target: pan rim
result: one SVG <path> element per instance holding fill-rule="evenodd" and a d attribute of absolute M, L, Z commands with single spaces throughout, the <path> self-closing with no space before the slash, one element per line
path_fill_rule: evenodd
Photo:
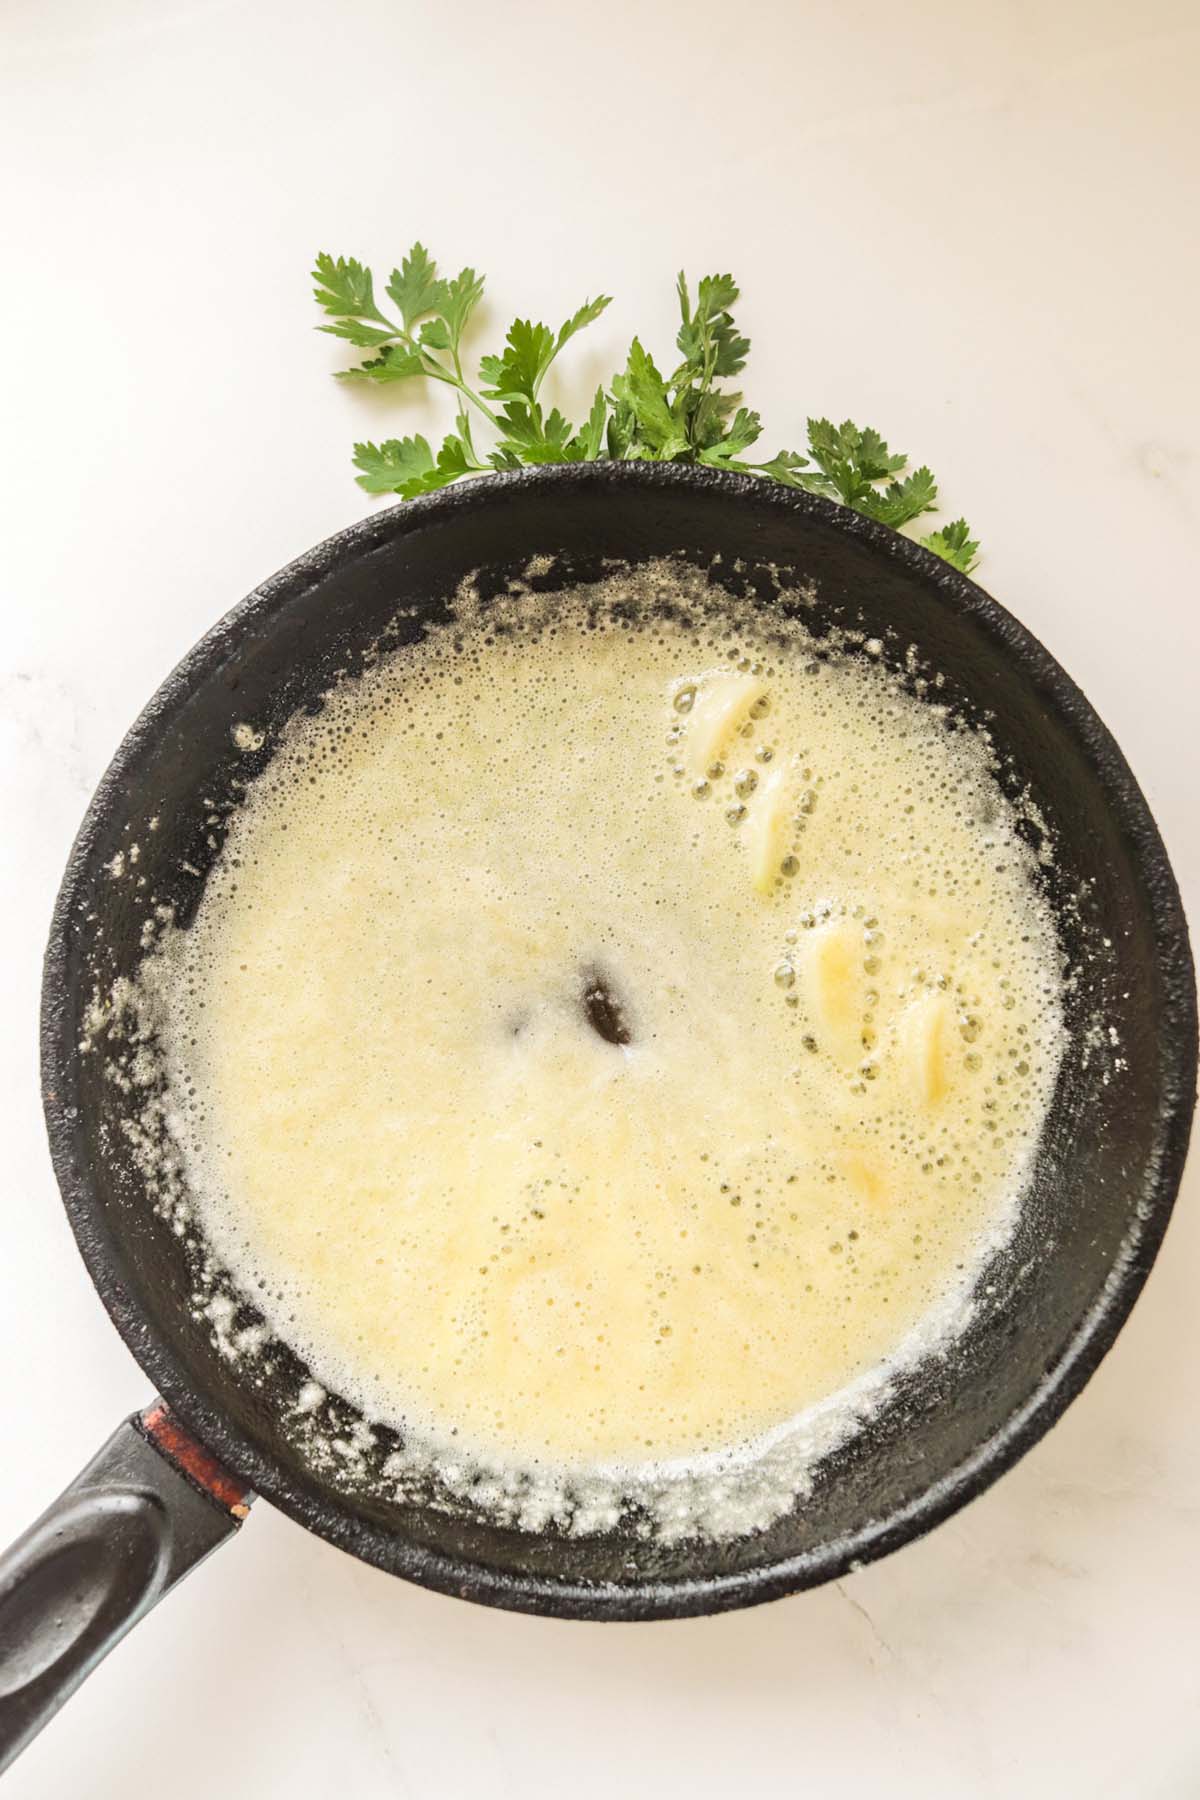
<path fill-rule="evenodd" d="M 125 735 L 90 801 L 64 870 L 45 955 L 41 1023 L 43 1101 L 53 1164 L 71 1228 L 93 1283 L 126 1345 L 167 1402 L 231 1471 L 298 1523 L 370 1564 L 435 1590 L 512 1610 L 591 1620 L 678 1618 L 763 1603 L 844 1575 L 924 1534 L 987 1488 L 1056 1423 L 1112 1346 L 1144 1284 L 1167 1229 L 1186 1156 L 1197 1074 L 1196 984 L 1184 911 L 1167 852 L 1147 802 L 1119 746 L 1080 689 L 1040 641 L 977 584 L 913 541 L 828 499 L 754 477 L 687 465 L 599 462 L 493 473 L 371 514 L 304 552 L 217 620 L 161 684 Z M 1025 1403 L 953 1469 L 900 1509 L 802 1555 L 730 1573 L 677 1580 L 595 1584 L 506 1571 L 421 1546 L 310 1489 L 267 1454 L 192 1387 L 154 1324 L 114 1268 L 108 1236 L 74 1156 L 77 1058 L 64 1024 L 77 902 L 93 868 L 92 846 L 119 802 L 130 771 L 139 766 L 183 696 L 272 614 L 340 563 L 465 512 L 498 504 L 512 488 L 546 493 L 587 486 L 720 492 L 761 507 L 802 514 L 853 537 L 937 590 L 937 602 L 971 618 L 1058 715 L 1088 754 L 1103 794 L 1145 883 L 1163 994 L 1156 1155 L 1147 1163 L 1142 1201 L 1101 1290 Z"/>

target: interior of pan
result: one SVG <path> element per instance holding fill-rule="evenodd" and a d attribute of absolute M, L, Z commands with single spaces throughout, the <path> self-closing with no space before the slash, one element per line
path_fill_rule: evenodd
<path fill-rule="evenodd" d="M 225 618 L 166 683 L 125 741 L 86 818 L 64 882 L 47 957 L 43 1041 L 47 1115 L 58 1176 L 81 1249 L 110 1312 L 151 1379 L 227 1464 L 304 1523 L 381 1567 L 492 1603 L 585 1617 L 671 1615 L 747 1603 L 814 1582 L 904 1541 L 977 1492 L 1052 1422 L 1109 1345 L 1135 1296 L 1164 1231 L 1182 1163 L 1195 1082 L 1195 994 L 1183 916 L 1160 838 L 1119 752 L 1078 691 L 1032 639 L 973 585 L 922 552 L 832 505 L 761 483 L 699 471 L 602 465 L 486 480 L 383 513 L 305 556 Z M 120 1123 L 131 1102 L 97 1057 L 78 1054 L 92 997 L 138 966 L 151 909 L 168 904 L 186 922 L 221 845 L 227 810 L 268 759 L 282 724 L 380 644 L 401 643 L 443 617 L 462 577 L 476 570 L 483 593 L 502 591 L 538 555 L 547 591 L 655 556 L 682 556 L 765 607 L 780 606 L 780 581 L 805 588 L 809 628 L 862 626 L 914 683 L 940 674 L 939 701 L 989 725 L 1000 755 L 1000 778 L 1013 793 L 1032 791 L 1054 851 L 1044 870 L 1069 968 L 1070 1046 L 1017 1235 L 984 1276 L 972 1325 L 949 1353 L 916 1369 L 869 1427 L 821 1467 L 812 1490 L 765 1532 L 720 1543 L 688 1539 L 666 1546 L 635 1527 L 588 1536 L 500 1527 L 467 1495 L 396 1493 L 380 1473 L 394 1444 L 385 1432 L 353 1468 L 315 1456 L 297 1431 L 293 1399 L 304 1372 L 282 1346 L 248 1372 L 220 1348 L 258 1317 L 246 1302 L 220 1333 L 196 1306 L 188 1240 L 152 1209 Z M 356 1421 L 333 1397 L 334 1423 L 348 1436 Z"/>

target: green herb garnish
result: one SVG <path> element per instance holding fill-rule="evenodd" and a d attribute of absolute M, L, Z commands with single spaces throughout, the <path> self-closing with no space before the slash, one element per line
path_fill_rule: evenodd
<path fill-rule="evenodd" d="M 330 319 L 319 328 L 373 354 L 358 366 L 338 373 L 341 380 L 387 383 L 423 378 L 449 385 L 459 398 L 455 425 L 436 452 L 422 435 L 355 445 L 353 460 L 363 489 L 408 498 L 440 488 L 466 475 L 535 464 L 613 459 L 697 463 L 756 475 L 832 498 L 896 529 L 937 507 L 938 485 L 925 465 L 910 470 L 907 454 L 892 452 L 876 430 L 808 418 L 806 455 L 783 449 L 766 462 L 747 456 L 761 435 L 761 417 L 721 384 L 743 371 L 750 347 L 731 317 L 740 290 L 728 274 L 703 277 L 693 300 L 683 274 L 677 280 L 682 323 L 675 342 L 683 361 L 665 375 L 635 337 L 624 368 L 597 389 L 588 417 L 578 428 L 540 399 L 546 373 L 569 340 L 606 310 L 609 296 L 588 301 L 556 330 L 518 318 L 509 329 L 500 355 L 482 355 L 472 384 L 461 362 L 464 331 L 483 294 L 484 282 L 470 267 L 445 280 L 423 246 L 416 243 L 386 285 L 394 310 L 390 316 L 376 305 L 372 272 L 353 259 L 317 257 L 315 298 Z M 961 518 L 919 541 L 964 573 L 975 568 L 979 546 Z M 488 444 L 477 450 L 472 434 L 475 414 L 487 422 Z"/>

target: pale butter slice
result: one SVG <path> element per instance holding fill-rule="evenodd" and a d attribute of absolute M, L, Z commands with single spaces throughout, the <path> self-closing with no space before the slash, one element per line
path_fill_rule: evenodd
<path fill-rule="evenodd" d="M 844 1063 L 858 1062 L 863 1056 L 862 1034 L 865 984 L 863 965 L 864 948 L 861 928 L 849 921 L 833 921 L 812 930 L 799 957 L 805 995 L 820 1048 Z"/>
<path fill-rule="evenodd" d="M 746 721 L 751 709 L 766 692 L 766 684 L 757 676 L 730 673 L 715 673 L 705 679 L 698 688 L 688 723 L 686 745 L 687 760 L 692 771 L 698 778 L 703 778 L 712 764 L 720 759 L 731 737 Z"/>
<path fill-rule="evenodd" d="M 949 1085 L 948 1061 L 952 1009 L 945 995 L 934 993 L 921 998 L 905 1009 L 898 1023 L 897 1040 L 911 1091 L 919 1104 L 927 1108 L 934 1106 L 945 1096 Z"/>
<path fill-rule="evenodd" d="M 887 1183 L 878 1163 L 858 1150 L 852 1149 L 845 1152 L 841 1159 L 842 1172 L 853 1190 L 870 1205 L 877 1206 L 887 1198 Z"/>
<path fill-rule="evenodd" d="M 789 815 L 789 797 L 787 789 L 788 767 L 782 763 L 769 770 L 761 780 L 750 802 L 744 837 L 753 884 L 760 893 L 770 894 L 787 850 L 787 838 Z"/>

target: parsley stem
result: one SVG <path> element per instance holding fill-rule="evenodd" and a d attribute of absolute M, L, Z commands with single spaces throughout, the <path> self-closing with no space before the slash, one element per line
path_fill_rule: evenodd
<path fill-rule="evenodd" d="M 465 382 L 457 352 L 453 352 L 455 371 L 449 370 L 426 349 L 408 340 L 421 357 L 426 373 L 438 380 L 453 387 L 482 412 L 489 422 L 499 429 L 503 429 L 501 420 Z"/>
<path fill-rule="evenodd" d="M 504 430 L 503 422 L 482 399 L 463 381 L 458 381 L 454 383 L 462 394 L 486 417 L 493 426 L 502 431 Z"/>

